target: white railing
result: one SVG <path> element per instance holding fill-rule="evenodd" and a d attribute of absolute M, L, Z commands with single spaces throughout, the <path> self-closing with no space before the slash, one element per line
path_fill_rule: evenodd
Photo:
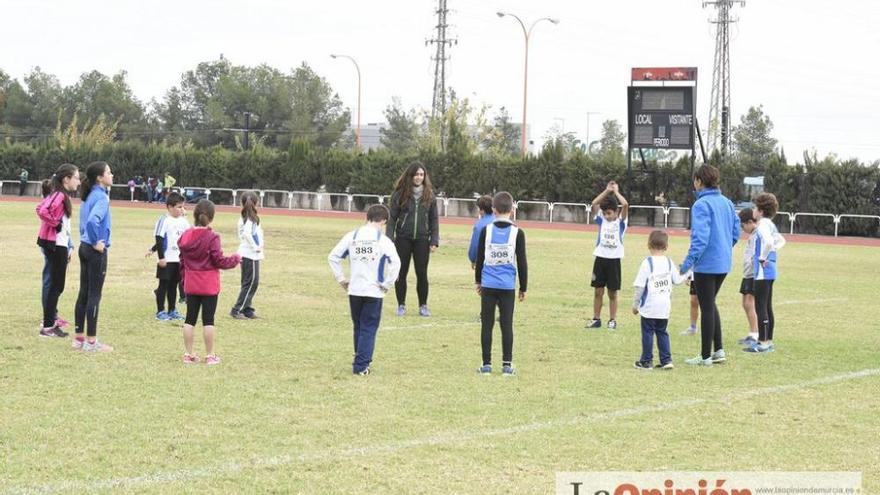
<path fill-rule="evenodd" d="M 838 227 L 840 223 L 844 218 L 865 219 L 870 219 L 877 220 L 880 226 L 880 216 L 874 215 L 852 214 L 839 214 L 835 222 L 835 238 L 838 233 Z"/>
<path fill-rule="evenodd" d="M 544 201 L 538 201 L 524 200 L 522 201 L 518 201 L 515 203 L 516 207 L 513 213 L 513 219 L 516 220 L 517 216 L 517 210 L 519 210 L 521 205 L 533 205 L 546 208 L 547 212 L 546 216 L 549 222 L 552 215 L 552 208 L 551 203 Z"/>
<path fill-rule="evenodd" d="M 835 228 L 834 230 L 835 232 L 834 236 L 837 236 L 839 220 L 838 216 L 834 214 L 828 213 L 819 213 L 803 212 L 799 212 L 791 215 L 791 226 L 790 233 L 794 234 L 795 223 L 796 225 L 798 217 L 826 217 L 831 218 L 834 224 Z"/>
<path fill-rule="evenodd" d="M 452 216 L 461 217 L 466 217 L 475 218 L 477 214 L 477 209 L 476 205 L 477 199 L 471 198 L 444 198 L 445 207 L 443 216 L 449 216 L 450 207 L 455 213 L 461 213 L 462 207 L 467 214 L 465 215 L 457 214 Z"/>
<path fill-rule="evenodd" d="M 575 208 L 579 210 L 582 208 L 584 210 L 586 219 L 585 224 L 589 224 L 591 219 L 590 211 L 592 206 L 588 204 L 559 202 L 550 204 L 550 223 L 553 223 L 554 217 L 554 213 L 560 209 L 568 209 Z M 565 223 L 582 223 L 575 220 Z M 573 220 L 576 216 L 576 214 L 572 214 Z"/>
<path fill-rule="evenodd" d="M 176 186 L 171 189 L 179 192 L 189 201 L 188 192 L 194 192 L 196 197 L 202 194 L 217 204 L 236 206 L 243 192 L 252 191 L 259 195 L 261 207 L 294 210 L 311 210 L 348 212 L 363 211 L 367 205 L 376 202 L 385 205 L 390 196 L 383 195 L 273 190 L 217 188 L 194 186 L 182 187 Z M 523 200 L 515 202 L 518 210 L 521 204 L 531 210 L 531 214 L 543 217 L 537 220 L 552 223 L 572 223 L 591 224 L 590 204 Z M 818 213 L 810 212 L 781 212 L 777 216 L 786 218 L 789 223 L 788 233 L 793 234 L 798 220 L 804 218 L 830 218 L 834 226 L 834 236 L 838 237 L 841 221 L 845 219 L 860 219 L 877 221 L 880 227 L 880 215 Z M 476 218 L 476 198 L 437 197 L 438 214 L 445 217 Z M 690 208 L 637 205 L 630 205 L 631 214 L 647 211 L 650 216 L 652 209 L 656 218 L 658 210 L 663 217 L 663 227 L 668 229 L 671 222 L 687 227 Z M 19 180 L 0 180 L 0 195 L 17 196 L 20 184 Z M 128 184 L 112 184 L 111 197 L 135 200 Z M 26 195 L 39 197 L 41 181 L 28 181 Z M 333 206 L 333 198 L 343 198 L 337 204 Z M 141 190 L 142 186 L 135 186 L 135 190 Z M 518 216 L 515 208 L 514 219 Z"/>

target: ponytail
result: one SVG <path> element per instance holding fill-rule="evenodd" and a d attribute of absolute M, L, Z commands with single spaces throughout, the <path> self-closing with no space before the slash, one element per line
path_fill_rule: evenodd
<path fill-rule="evenodd" d="M 101 161 L 96 161 L 89 164 L 86 170 L 86 177 L 82 184 L 82 193 L 81 195 L 82 201 L 86 201 L 93 187 L 97 182 L 97 178 L 103 175 L 109 165 L 105 162 Z"/>
<path fill-rule="evenodd" d="M 50 179 L 44 179 L 41 183 L 41 189 L 42 197 L 45 198 L 52 192 L 52 180 Z"/>
<path fill-rule="evenodd" d="M 246 221 L 249 220 L 258 225 L 259 225 L 260 221 L 257 211 L 258 198 L 255 192 L 248 191 L 243 194 L 241 198 L 241 203 L 242 207 L 241 214 L 241 218 Z"/>
<path fill-rule="evenodd" d="M 203 227 L 208 227 L 213 220 L 215 213 L 215 208 L 214 203 L 206 199 L 202 199 L 197 204 L 194 210 L 194 221 L 196 226 Z"/>
<path fill-rule="evenodd" d="M 51 182 L 51 192 L 63 194 L 64 200 L 64 209 L 66 216 L 71 217 L 72 209 L 70 198 L 70 192 L 64 188 L 64 179 L 72 177 L 77 174 L 78 169 L 74 164 L 65 163 L 60 166 L 52 177 Z"/>

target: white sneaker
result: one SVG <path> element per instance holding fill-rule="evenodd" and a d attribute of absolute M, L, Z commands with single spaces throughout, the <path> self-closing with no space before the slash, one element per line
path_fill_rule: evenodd
<path fill-rule="evenodd" d="M 712 362 L 716 364 L 726 362 L 726 354 L 724 350 L 725 349 L 718 349 L 720 350 L 714 352 L 711 356 L 710 358 Z"/>

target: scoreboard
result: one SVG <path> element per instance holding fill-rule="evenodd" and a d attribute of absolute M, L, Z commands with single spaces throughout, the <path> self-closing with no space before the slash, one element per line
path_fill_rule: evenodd
<path fill-rule="evenodd" d="M 695 132 L 694 86 L 629 86 L 628 91 L 628 131 L 630 149 L 693 149 Z"/>

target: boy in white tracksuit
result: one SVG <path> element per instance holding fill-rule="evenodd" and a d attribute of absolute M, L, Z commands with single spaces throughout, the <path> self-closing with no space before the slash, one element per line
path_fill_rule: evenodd
<path fill-rule="evenodd" d="M 353 337 L 355 356 L 352 366 L 353 373 L 357 375 L 369 375 L 375 344 L 376 335 L 381 319 L 382 303 L 386 292 L 394 285 L 399 273 L 401 263 L 394 244 L 384 233 L 389 216 L 389 210 L 383 205 L 372 205 L 367 212 L 367 224 L 345 235 L 329 254 L 328 261 L 337 282 L 348 292 L 353 326 Z M 342 266 L 342 261 L 345 257 L 350 259 L 350 278 L 346 279 Z"/>

